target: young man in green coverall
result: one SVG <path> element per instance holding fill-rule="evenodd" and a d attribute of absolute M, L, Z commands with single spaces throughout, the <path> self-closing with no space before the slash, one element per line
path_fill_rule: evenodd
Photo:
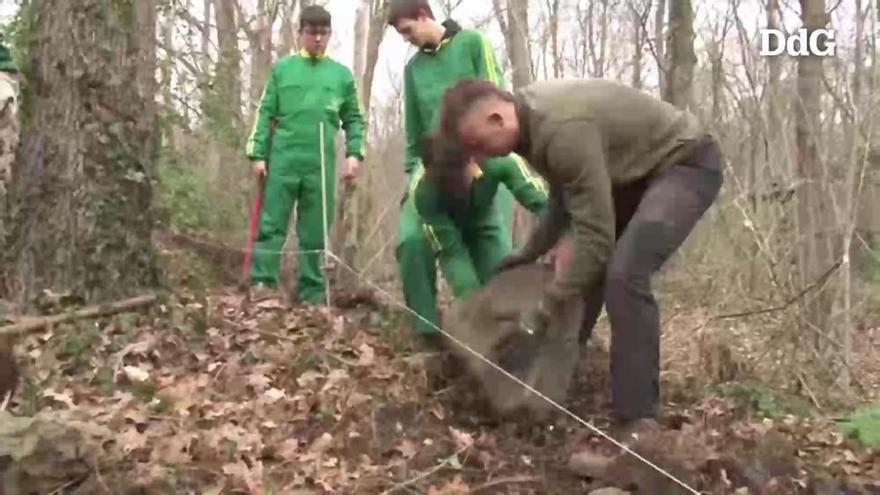
<path fill-rule="evenodd" d="M 301 11 L 299 31 L 302 49 L 299 53 L 279 59 L 271 69 L 247 146 L 247 156 L 253 163 L 254 174 L 265 177 L 264 198 L 251 271 L 251 282 L 273 287 L 278 285 L 280 257 L 292 208 L 297 207 L 297 235 L 299 239 L 298 274 L 298 299 L 305 302 L 316 303 L 324 298 L 325 282 L 320 266 L 321 252 L 324 248 L 324 229 L 321 167 L 322 147 L 325 172 L 323 186 L 326 190 L 326 224 L 329 228 L 333 220 L 336 164 L 334 138 L 341 124 L 346 136 L 346 162 L 343 176 L 347 181 L 354 178 L 364 157 L 364 125 L 354 78 L 350 70 L 325 54 L 331 31 L 331 16 L 320 6 L 308 6 Z M 270 132 L 274 133 L 270 150 L 267 145 Z M 277 125 L 270 131 L 272 120 Z"/>
<path fill-rule="evenodd" d="M 424 226 L 428 241 L 438 258 L 442 273 L 452 289 L 453 297 L 462 297 L 485 283 L 498 265 L 512 250 L 511 239 L 495 206 L 495 198 L 499 187 L 506 186 L 520 204 L 536 215 L 544 210 L 548 198 L 544 184 L 515 160 L 488 160 L 481 165 L 469 160 L 460 147 L 451 141 L 438 139 L 433 134 L 430 139 L 426 139 L 423 163 L 426 172 L 418 174 L 410 187 L 410 193 L 416 212 Z M 451 164 L 467 163 L 464 175 L 449 175 L 449 171 L 459 168 Z"/>
<path fill-rule="evenodd" d="M 435 19 L 428 0 L 392 0 L 389 6 L 388 24 L 419 50 L 406 65 L 404 75 L 406 146 L 405 172 L 410 187 L 422 173 L 419 152 L 423 138 L 438 124 L 441 99 L 445 90 L 460 79 L 476 77 L 490 81 L 499 86 L 503 86 L 501 74 L 488 39 L 476 30 L 463 29 L 451 19 L 441 23 Z M 440 324 L 436 304 L 436 266 L 439 244 L 428 241 L 437 236 L 433 226 L 424 224 L 415 206 L 412 195 L 408 194 L 402 204 L 396 253 L 406 305 L 422 317 L 413 319 L 416 332 L 423 336 L 437 335 L 433 326 Z M 513 209 L 513 195 L 502 185 L 495 196 L 486 199 L 494 204 L 497 236 L 504 240 L 499 249 L 510 250 L 510 227 Z M 493 160 L 501 163 L 493 167 L 505 170 L 521 169 L 529 177 L 523 161 L 513 155 Z M 441 249 L 439 253 L 441 258 L 449 259 L 449 254 Z"/>

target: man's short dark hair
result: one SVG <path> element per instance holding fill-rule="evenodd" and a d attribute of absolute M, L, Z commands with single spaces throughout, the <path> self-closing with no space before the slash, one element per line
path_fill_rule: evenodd
<path fill-rule="evenodd" d="M 430 19 L 434 19 L 434 15 L 428 0 L 391 0 L 388 9 L 388 24 L 393 27 L 402 19 L 417 19 L 422 12 Z"/>
<path fill-rule="evenodd" d="M 314 27 L 331 27 L 331 14 L 326 9 L 321 6 L 315 5 L 311 5 L 303 8 L 300 14 L 299 25 L 300 32 L 307 26 Z"/>
<path fill-rule="evenodd" d="M 496 97 L 504 101 L 514 102 L 513 95 L 507 91 L 486 80 L 474 78 L 469 78 L 461 80 L 448 89 L 443 95 L 441 111 L 441 129 L 446 136 L 454 137 L 458 135 L 459 123 L 469 109 L 482 100 L 491 97 Z"/>

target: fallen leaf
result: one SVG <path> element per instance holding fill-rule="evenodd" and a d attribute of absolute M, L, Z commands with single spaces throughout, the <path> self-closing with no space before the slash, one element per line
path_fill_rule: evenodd
<path fill-rule="evenodd" d="M 142 383 L 148 380 L 150 377 L 149 373 L 135 366 L 128 365 L 123 367 L 123 371 L 128 379 L 133 382 Z"/>
<path fill-rule="evenodd" d="M 474 442 L 473 436 L 471 434 L 463 432 L 455 428 L 450 426 L 449 429 L 455 442 L 457 447 L 459 450 L 467 448 L 473 446 Z"/>
<path fill-rule="evenodd" d="M 472 491 L 467 484 L 463 482 L 460 475 L 456 475 L 454 480 L 439 488 L 434 487 L 436 486 L 431 486 L 428 491 L 428 495 L 466 495 Z"/>
<path fill-rule="evenodd" d="M 147 417 L 139 411 L 133 410 L 129 410 L 124 416 L 124 418 L 131 421 L 136 425 L 146 425 L 148 421 Z"/>
<path fill-rule="evenodd" d="M 431 410 L 432 413 L 436 418 L 440 420 L 444 420 L 446 415 L 442 407 L 439 404 L 434 406 Z"/>
<path fill-rule="evenodd" d="M 413 442 L 405 438 L 395 449 L 406 459 L 410 459 L 415 456 L 418 451 L 417 445 Z"/>
<path fill-rule="evenodd" d="M 346 406 L 351 409 L 357 408 L 362 405 L 370 401 L 371 397 L 361 393 L 357 392 L 353 392 L 348 398 Z"/>
<path fill-rule="evenodd" d="M 282 458 L 288 461 L 293 461 L 298 458 L 300 445 L 298 439 L 292 438 L 283 442 L 280 447 L 278 453 Z"/>
<path fill-rule="evenodd" d="M 269 404 L 275 403 L 286 396 L 286 393 L 282 390 L 275 388 L 271 388 L 264 393 L 263 396 L 266 400 L 262 401 Z"/>
<path fill-rule="evenodd" d="M 49 398 L 62 403 L 73 409 L 77 407 L 73 400 L 71 392 L 67 390 L 62 393 L 58 393 L 51 390 L 45 390 L 41 393 L 43 397 Z"/>
<path fill-rule="evenodd" d="M 318 379 L 322 377 L 322 375 L 314 371 L 309 370 L 302 373 L 297 379 L 297 384 L 301 387 L 310 387 L 317 382 Z"/>
<path fill-rule="evenodd" d="M 259 393 L 268 388 L 271 383 L 271 379 L 264 375 L 260 373 L 254 373 L 248 376 L 248 384 L 252 386 Z"/>
<path fill-rule="evenodd" d="M 321 390 L 322 393 L 327 391 L 331 389 L 336 386 L 344 380 L 349 377 L 347 371 L 343 369 L 334 369 L 328 374 L 327 381 Z"/>
<path fill-rule="evenodd" d="M 324 434 L 317 438 L 312 444 L 309 448 L 309 452 L 314 453 L 322 453 L 328 450 L 332 446 L 333 440 L 332 436 L 328 433 L 324 433 Z"/>
<path fill-rule="evenodd" d="M 146 446 L 146 437 L 134 429 L 130 428 L 116 437 L 124 453 L 128 454 L 135 450 L 141 449 Z"/>
<path fill-rule="evenodd" d="M 374 364 L 375 358 L 375 353 L 374 349 L 370 346 L 365 343 L 358 347 L 359 354 L 359 358 L 357 364 L 360 366 L 370 366 Z"/>
<path fill-rule="evenodd" d="M 283 305 L 279 298 L 271 298 L 262 301 L 256 304 L 256 307 L 260 309 L 283 309 Z"/>

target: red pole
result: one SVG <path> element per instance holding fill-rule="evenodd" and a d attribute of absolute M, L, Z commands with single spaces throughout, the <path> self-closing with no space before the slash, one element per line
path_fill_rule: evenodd
<path fill-rule="evenodd" d="M 257 183 L 257 193 L 251 209 L 247 242 L 246 244 L 242 269 L 242 280 L 247 283 L 250 279 L 251 264 L 253 247 L 258 233 L 263 197 L 263 177 L 260 177 Z"/>
<path fill-rule="evenodd" d="M 257 193 L 251 209 L 249 226 L 247 243 L 246 243 L 242 269 L 242 282 L 249 285 L 251 268 L 253 247 L 258 233 L 263 199 L 264 185 L 268 173 L 269 163 L 267 158 L 264 174 L 258 178 L 257 185 Z M 269 135 L 266 149 L 270 152 L 274 135 L 274 130 L 278 122 L 273 117 L 269 124 Z"/>

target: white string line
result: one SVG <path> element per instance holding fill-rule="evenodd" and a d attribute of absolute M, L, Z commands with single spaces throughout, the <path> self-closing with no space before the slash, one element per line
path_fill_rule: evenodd
<path fill-rule="evenodd" d="M 333 253 L 328 250 L 325 255 L 335 259 L 339 264 L 352 272 L 359 278 L 367 283 L 394 303 L 440 332 L 461 347 L 488 365 L 525 388 L 592 431 L 610 442 L 676 483 L 694 495 L 701 495 L 701 493 L 670 473 L 634 451 L 624 444 L 616 440 L 601 430 L 524 382 L 453 336 L 423 317 L 380 287 L 368 280 L 364 276 Z"/>

